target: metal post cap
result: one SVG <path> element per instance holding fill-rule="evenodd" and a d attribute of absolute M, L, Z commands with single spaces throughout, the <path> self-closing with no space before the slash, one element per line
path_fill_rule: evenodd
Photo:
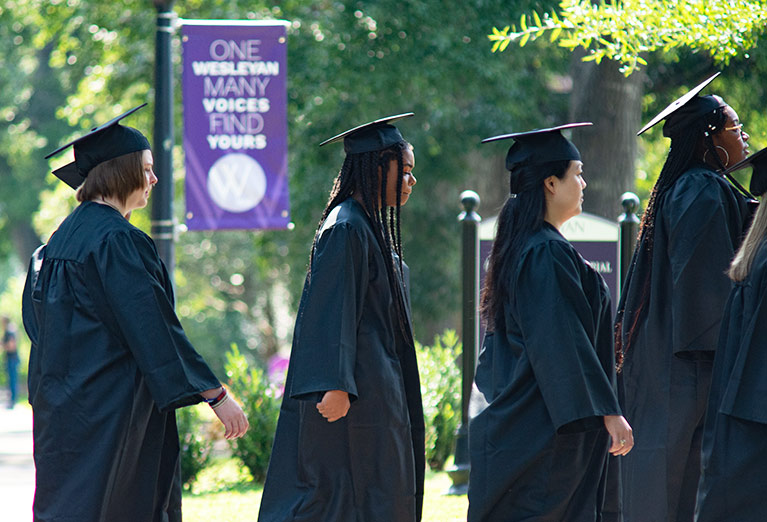
<path fill-rule="evenodd" d="M 478 208 L 480 203 L 480 198 L 478 194 L 474 191 L 470 190 L 464 190 L 460 195 L 461 204 L 462 204 L 466 212 L 470 213 Z"/>
<path fill-rule="evenodd" d="M 640 198 L 634 193 L 629 191 L 621 194 L 621 204 L 625 212 L 628 214 L 634 213 L 639 208 L 640 202 Z"/>

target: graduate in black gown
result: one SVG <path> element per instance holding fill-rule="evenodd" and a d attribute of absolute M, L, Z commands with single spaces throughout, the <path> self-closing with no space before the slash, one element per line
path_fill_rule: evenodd
<path fill-rule="evenodd" d="M 23 296 L 23 322 L 32 343 L 29 366 L 29 400 L 33 408 L 36 487 L 33 510 L 35 522 L 169 522 L 181 520 L 179 445 L 174 409 L 206 400 L 224 425 L 226 438 L 238 438 L 248 429 L 248 420 L 189 342 L 175 314 L 172 283 L 150 237 L 128 222 L 131 211 L 145 206 L 156 177 L 148 141 L 138 130 L 118 124 L 121 119 L 139 108 L 133 109 L 51 154 L 56 154 L 73 144 L 75 161 L 54 172 L 77 191 L 79 204 L 32 258 Z"/>
<path fill-rule="evenodd" d="M 285 391 L 258 518 L 262 522 L 312 521 L 317 522 L 413 522 L 421 519 L 424 472 L 424 425 L 418 372 L 410 320 L 407 266 L 402 260 L 399 227 L 399 208 L 406 203 L 415 184 L 413 151 L 392 122 L 413 113 L 380 119 L 345 132 L 322 144 L 343 140 L 346 158 L 336 180 L 316 234 L 296 322 Z"/>
<path fill-rule="evenodd" d="M 734 284 L 722 321 L 722 328 L 715 357 L 702 446 L 702 462 L 695 522 L 763 522 L 767 517 L 765 502 L 767 495 L 767 396 L 767 221 L 767 206 L 759 205 L 752 224 L 728 272 Z M 750 188 L 752 193 L 764 196 L 767 191 L 767 149 L 763 149 L 732 168 L 733 171 L 750 164 L 754 167 Z"/>
<path fill-rule="evenodd" d="M 516 141 L 507 154 L 506 166 L 510 173 L 510 194 L 498 218 L 498 229 L 489 260 L 489 267 L 482 297 L 482 314 L 488 328 L 474 381 L 489 405 L 470 422 L 469 522 L 561 521 L 574 522 L 600 522 L 605 490 L 608 453 L 624 456 L 633 446 L 632 429 L 621 415 L 616 391 L 611 306 L 608 288 L 599 273 L 588 264 L 558 230 L 568 219 L 580 213 L 585 185 L 579 151 L 560 132 L 564 128 L 592 125 L 583 123 L 489 138 L 485 141 L 512 138 Z"/>
<path fill-rule="evenodd" d="M 674 102 L 641 129 L 639 135 L 664 119 L 663 135 L 672 139 L 668 156 L 652 192 L 640 226 L 639 239 L 621 295 L 616 322 L 616 350 L 623 367 L 619 374 L 624 414 L 637 433 L 635 450 L 621 462 L 624 522 L 692 522 L 700 470 L 701 439 L 712 366 L 722 315 L 732 283 L 725 273 L 750 220 L 749 198 L 723 175 L 723 171 L 746 157 L 748 135 L 744 132 L 735 111 L 717 95 L 698 95 L 717 75 L 714 75 Z"/>

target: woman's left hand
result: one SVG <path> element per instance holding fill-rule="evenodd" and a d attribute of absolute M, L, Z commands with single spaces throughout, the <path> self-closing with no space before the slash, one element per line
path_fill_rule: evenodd
<path fill-rule="evenodd" d="M 321 401 L 316 406 L 320 414 L 330 422 L 334 422 L 345 416 L 348 412 L 350 407 L 350 400 L 347 392 L 340 390 L 330 390 L 325 393 Z"/>
<path fill-rule="evenodd" d="M 625 456 L 633 447 L 634 443 L 633 432 L 631 427 L 622 415 L 611 415 L 603 417 L 605 426 L 612 439 L 612 443 L 609 452 L 615 456 Z"/>
<path fill-rule="evenodd" d="M 241 407 L 233 398 L 230 397 L 224 402 L 212 410 L 225 427 L 225 433 L 224 435 L 227 440 L 233 440 L 242 437 L 247 431 L 249 427 L 249 423 Z"/>

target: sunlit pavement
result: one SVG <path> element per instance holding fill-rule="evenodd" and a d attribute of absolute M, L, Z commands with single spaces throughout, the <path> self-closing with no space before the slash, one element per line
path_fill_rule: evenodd
<path fill-rule="evenodd" d="M 32 412 L 28 404 L 19 404 L 13 409 L 6 409 L 7 398 L 0 396 L 0 519 L 4 522 L 30 522 L 32 518 L 32 504 L 34 493 L 34 466 L 32 454 L 33 449 L 32 434 Z"/>

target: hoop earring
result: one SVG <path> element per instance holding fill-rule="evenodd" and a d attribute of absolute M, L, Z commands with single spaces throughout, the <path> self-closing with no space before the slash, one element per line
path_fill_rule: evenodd
<path fill-rule="evenodd" d="M 726 167 L 729 165 L 729 159 L 730 161 L 729 155 L 727 151 L 724 147 L 720 146 L 715 146 L 716 149 L 721 149 L 724 153 L 726 157 L 726 159 L 722 166 Z M 706 155 L 709 151 L 707 148 L 704 152 L 703 158 L 703 162 L 707 164 Z"/>

